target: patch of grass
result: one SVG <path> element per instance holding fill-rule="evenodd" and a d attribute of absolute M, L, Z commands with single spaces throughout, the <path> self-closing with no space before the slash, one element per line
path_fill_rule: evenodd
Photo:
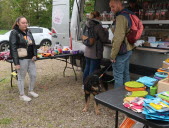
<path fill-rule="evenodd" d="M 54 125 L 50 123 L 46 124 L 48 125 L 48 128 L 52 128 L 53 126 Z"/>
<path fill-rule="evenodd" d="M 2 78 L 0 82 L 1 82 L 1 84 L 9 83 L 10 82 L 10 78 L 8 77 L 4 77 L 6 78 Z"/>
<path fill-rule="evenodd" d="M 4 34 L 10 30 L 0 30 L 0 34 Z"/>
<path fill-rule="evenodd" d="M 13 121 L 12 120 L 11 118 L 2 118 L 4 119 L 0 119 L 0 124 L 9 124 Z"/>

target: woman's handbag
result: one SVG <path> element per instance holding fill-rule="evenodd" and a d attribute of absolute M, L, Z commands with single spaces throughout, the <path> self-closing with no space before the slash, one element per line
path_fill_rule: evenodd
<path fill-rule="evenodd" d="M 19 58 L 20 57 L 26 57 L 27 55 L 27 49 L 25 48 L 18 48 L 17 50 Z"/>

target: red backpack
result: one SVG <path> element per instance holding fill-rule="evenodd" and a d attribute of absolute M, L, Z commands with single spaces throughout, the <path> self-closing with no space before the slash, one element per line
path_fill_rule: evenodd
<path fill-rule="evenodd" d="M 124 13 L 130 14 L 129 15 L 129 16 L 131 20 L 131 26 L 129 31 L 126 36 L 128 40 L 128 41 L 130 44 L 134 44 L 141 36 L 144 28 L 142 22 L 137 16 L 126 11 L 121 12 Z"/>

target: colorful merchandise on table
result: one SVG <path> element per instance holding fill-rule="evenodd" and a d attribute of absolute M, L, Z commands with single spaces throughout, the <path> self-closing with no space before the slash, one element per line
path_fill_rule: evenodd
<path fill-rule="evenodd" d="M 167 68 L 160 68 L 156 71 L 161 72 L 169 73 L 169 69 Z"/>
<path fill-rule="evenodd" d="M 68 46 L 64 46 L 64 48 L 62 48 L 59 44 L 58 47 L 52 48 L 47 46 L 43 46 L 38 49 L 37 48 L 38 55 L 37 56 L 38 58 L 47 57 L 54 56 L 60 54 L 78 54 L 79 52 L 79 50 L 71 50 Z"/>
<path fill-rule="evenodd" d="M 128 92 L 126 96 L 129 97 L 144 97 L 149 94 L 148 93 L 147 91 L 131 91 L 133 92 Z"/>
<path fill-rule="evenodd" d="M 51 53 L 43 53 L 42 55 L 43 57 L 47 57 L 51 56 Z"/>
<path fill-rule="evenodd" d="M 156 72 L 154 76 L 155 77 L 157 77 L 163 79 L 167 77 L 168 77 L 168 73 L 162 72 Z"/>
<path fill-rule="evenodd" d="M 165 61 L 165 62 L 169 63 L 169 59 L 168 57 Z"/>
<path fill-rule="evenodd" d="M 135 97 L 131 98 L 130 97 L 126 97 L 124 100 L 124 104 L 123 102 L 124 107 L 128 108 L 136 112 L 142 112 L 143 106 L 143 102 L 144 98 L 139 97 Z"/>
<path fill-rule="evenodd" d="M 150 95 L 153 96 L 156 94 L 157 94 L 157 86 L 151 86 L 150 89 Z"/>
<path fill-rule="evenodd" d="M 11 59 L 10 52 L 11 51 L 6 51 L 4 52 L 0 52 L 0 60 L 4 60 Z"/>
<path fill-rule="evenodd" d="M 143 112 L 141 112 L 145 115 L 146 119 L 160 120 L 163 121 L 169 121 L 169 103 L 168 103 L 164 101 L 160 98 L 152 98 L 148 99 L 145 99 L 144 102 L 143 107 L 144 105 Z"/>
<path fill-rule="evenodd" d="M 79 54 L 79 50 L 72 50 L 72 54 Z"/>
<path fill-rule="evenodd" d="M 156 96 L 164 100 L 169 101 L 169 91 L 164 91 L 166 92 L 163 92 L 156 94 Z"/>
<path fill-rule="evenodd" d="M 137 88 L 133 88 L 125 86 L 125 89 L 128 91 L 145 91 L 146 89 L 146 87 Z"/>
<path fill-rule="evenodd" d="M 165 121 L 169 121 L 169 74 L 168 76 L 169 71 L 168 67 L 166 68 L 161 68 L 154 74 L 154 78 L 146 76 L 142 77 L 141 77 L 136 81 L 130 81 L 125 83 L 125 89 L 131 92 L 128 92 L 125 99 L 124 100 L 124 104 L 123 102 L 124 107 L 128 108 L 136 112 L 142 112 L 142 114 L 144 114 L 146 119 L 156 120 Z M 148 95 L 148 93 L 144 85 L 145 85 L 151 89 L 149 91 L 150 95 Z M 144 97 L 142 101 L 139 102 L 137 98 L 142 98 L 140 97 Z M 169 59 L 166 59 L 167 63 L 169 63 Z M 152 96 L 156 96 L 156 98 L 154 97 Z M 158 91 L 158 95 L 157 93 Z"/>
<path fill-rule="evenodd" d="M 145 85 L 141 83 L 134 81 L 128 81 L 130 82 L 126 82 L 125 85 L 125 89 L 129 91 L 145 91 L 146 89 Z"/>
<path fill-rule="evenodd" d="M 141 77 L 137 80 L 135 81 L 142 83 L 148 87 L 152 86 L 156 84 L 157 81 L 158 83 L 158 80 L 157 79 L 145 76 L 143 77 Z"/>
<path fill-rule="evenodd" d="M 125 86 L 135 88 L 139 88 L 144 87 L 144 84 L 134 81 L 128 81 L 130 82 L 126 82 L 125 85 Z"/>

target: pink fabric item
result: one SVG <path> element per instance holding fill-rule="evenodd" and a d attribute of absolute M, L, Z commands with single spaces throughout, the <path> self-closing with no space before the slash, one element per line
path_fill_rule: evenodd
<path fill-rule="evenodd" d="M 131 101 L 129 102 L 125 102 L 123 103 L 124 107 L 128 108 L 136 112 L 142 112 L 143 106 L 143 104 L 144 98 L 137 97 L 135 98 Z"/>

